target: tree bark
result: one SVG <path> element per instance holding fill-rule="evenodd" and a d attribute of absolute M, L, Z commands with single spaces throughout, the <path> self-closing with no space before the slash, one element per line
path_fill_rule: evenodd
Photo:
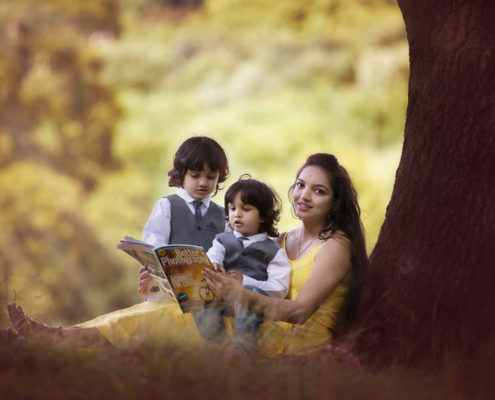
<path fill-rule="evenodd" d="M 357 350 L 366 359 L 387 363 L 413 364 L 430 360 L 441 360 L 449 354 L 455 357 L 470 357 L 486 350 L 495 343 L 495 313 L 492 309 L 495 298 L 495 145 L 495 3 L 491 0 L 458 1 L 398 0 L 404 18 L 410 49 L 410 69 L 409 96 L 403 150 L 390 203 L 376 246 L 370 258 L 370 292 L 362 298 L 360 306 L 360 332 Z"/>

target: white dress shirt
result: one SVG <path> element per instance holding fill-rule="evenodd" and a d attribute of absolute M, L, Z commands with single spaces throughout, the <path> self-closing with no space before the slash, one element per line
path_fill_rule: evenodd
<path fill-rule="evenodd" d="M 153 246 L 158 247 L 169 244 L 170 232 L 171 208 L 170 201 L 166 198 L 162 198 L 157 201 L 149 218 L 143 230 L 143 240 Z M 176 194 L 183 199 L 193 215 L 195 214 L 195 208 L 193 204 L 194 198 L 188 194 L 186 190 L 182 188 L 179 188 Z M 206 214 L 211 201 L 210 196 L 200 201 L 202 202 L 200 209 L 203 216 Z"/>
<path fill-rule="evenodd" d="M 285 298 L 288 292 L 290 280 L 290 274 L 291 268 L 285 250 L 281 248 L 269 264 L 267 268 L 268 279 L 265 281 L 257 280 L 243 274 L 243 285 L 251 285 L 259 288 L 265 291 L 273 297 Z M 226 251 L 223 245 L 215 238 L 211 247 L 207 253 L 208 257 L 212 263 L 219 263 L 223 268 L 223 263 Z M 266 233 L 261 233 L 249 237 L 241 242 L 245 248 L 256 242 L 265 240 L 268 237 Z M 234 230 L 234 234 L 236 238 L 244 236 Z"/>

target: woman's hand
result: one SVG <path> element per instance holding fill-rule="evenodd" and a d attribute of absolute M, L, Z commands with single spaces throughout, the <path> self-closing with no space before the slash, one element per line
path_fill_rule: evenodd
<path fill-rule="evenodd" d="M 145 266 L 141 266 L 139 272 L 138 288 L 138 292 L 143 296 L 148 296 L 148 289 L 149 283 L 151 279 L 149 272 L 146 268 Z"/>
<path fill-rule="evenodd" d="M 242 295 L 242 274 L 238 273 L 241 275 L 240 280 L 238 274 L 226 274 L 208 269 L 203 270 L 203 274 L 209 287 L 215 294 L 219 298 L 228 301 L 232 301 L 239 300 Z"/>
<path fill-rule="evenodd" d="M 225 269 L 219 264 L 214 262 L 213 264 L 212 262 L 215 271 L 219 271 L 225 273 L 226 273 Z"/>
<path fill-rule="evenodd" d="M 243 280 L 243 276 L 241 272 L 234 270 L 232 270 L 226 273 L 227 275 L 228 276 L 238 281 L 242 285 Z"/>

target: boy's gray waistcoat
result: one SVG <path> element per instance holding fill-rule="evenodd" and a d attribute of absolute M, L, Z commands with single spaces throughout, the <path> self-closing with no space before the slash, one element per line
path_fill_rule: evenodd
<path fill-rule="evenodd" d="M 281 247 L 279 244 L 268 238 L 265 240 L 253 243 L 245 248 L 236 238 L 232 232 L 225 232 L 217 235 L 216 238 L 224 247 L 226 251 L 224 263 L 225 270 L 237 270 L 245 275 L 257 280 L 264 281 L 268 279 L 267 269 L 268 265 L 273 259 Z"/>
<path fill-rule="evenodd" d="M 211 200 L 208 210 L 199 223 L 197 223 L 194 215 L 180 196 L 174 194 L 165 197 L 169 200 L 171 207 L 170 233 L 169 244 L 191 244 L 201 246 L 206 251 L 211 247 L 213 240 L 217 234 L 225 231 L 224 209 Z"/>

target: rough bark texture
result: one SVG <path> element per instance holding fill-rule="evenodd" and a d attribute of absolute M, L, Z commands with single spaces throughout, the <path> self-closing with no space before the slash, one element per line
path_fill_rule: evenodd
<path fill-rule="evenodd" d="M 433 359 L 440 360 L 448 353 L 457 357 L 470 357 L 495 345 L 495 229 L 495 62 L 495 4 L 492 0 L 456 1 L 398 0 L 405 21 L 410 49 L 410 69 L 409 98 L 403 151 L 392 196 L 377 244 L 370 258 L 371 294 L 362 301 L 361 335 L 358 348 L 363 357 L 387 363 L 413 364 Z"/>

